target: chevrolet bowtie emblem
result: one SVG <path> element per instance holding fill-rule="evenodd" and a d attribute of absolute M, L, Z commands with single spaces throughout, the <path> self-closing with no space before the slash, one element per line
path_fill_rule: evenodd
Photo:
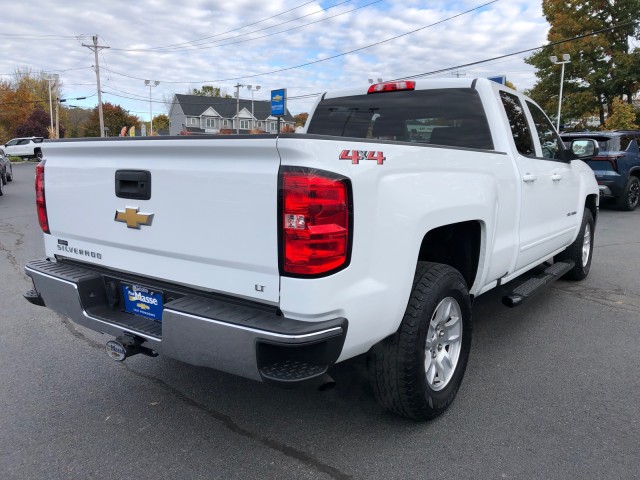
<path fill-rule="evenodd" d="M 154 214 L 144 213 L 138 213 L 139 208 L 126 207 L 124 211 L 117 210 L 114 220 L 120 222 L 126 223 L 128 228 L 133 228 L 140 229 L 140 225 L 146 225 L 150 226 L 152 222 Z"/>

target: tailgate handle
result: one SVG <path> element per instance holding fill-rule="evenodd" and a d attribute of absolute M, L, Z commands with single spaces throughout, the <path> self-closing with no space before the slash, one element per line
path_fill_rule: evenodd
<path fill-rule="evenodd" d="M 141 200 L 149 200 L 151 196 L 151 174 L 149 171 L 135 170 L 117 170 L 115 176 L 115 192 L 117 197 L 121 198 Z"/>

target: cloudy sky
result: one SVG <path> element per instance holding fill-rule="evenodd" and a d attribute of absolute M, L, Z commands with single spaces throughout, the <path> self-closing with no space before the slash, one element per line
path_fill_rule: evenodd
<path fill-rule="evenodd" d="M 101 2 L 31 0 L 8 2 L 2 9 L 3 28 L 0 37 L 0 78 L 9 79 L 17 69 L 60 74 L 63 96 L 72 105 L 94 107 L 97 103 L 94 53 L 81 44 L 92 44 L 92 35 L 98 35 L 98 45 L 111 47 L 100 51 L 99 61 L 104 102 L 118 104 L 146 120 L 149 116 L 149 88 L 144 85 L 144 79 L 161 82 L 152 92 L 154 114 L 167 112 L 166 100 L 193 87 L 212 84 L 233 95 L 237 83 L 262 87 L 254 94 L 255 100 L 267 100 L 271 89 L 287 88 L 289 97 L 299 97 L 342 87 L 368 83 L 369 78 L 393 79 L 446 69 L 543 45 L 549 27 L 542 14 L 540 0 L 325 0 L 318 1 L 192 0 L 184 2 L 161 0 L 109 0 Z M 435 76 L 459 76 L 473 77 L 503 74 L 520 89 L 530 88 L 536 82 L 532 68 L 524 63 L 523 54 L 471 67 L 462 67 Z M 288 108 L 294 113 L 308 111 L 313 104 L 313 97 L 290 99 Z M 243 86 L 240 97 L 251 98 L 251 92 Z M 86 95 L 86 100 L 72 100 Z"/>

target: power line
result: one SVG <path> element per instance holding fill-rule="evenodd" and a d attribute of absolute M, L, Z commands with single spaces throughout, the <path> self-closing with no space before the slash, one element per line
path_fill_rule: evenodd
<path fill-rule="evenodd" d="M 518 51 L 483 60 L 468 63 L 456 66 L 408 76 L 399 77 L 399 78 L 393 80 L 400 80 L 418 78 L 424 76 L 428 76 L 446 72 L 460 68 L 464 68 L 490 62 L 493 61 L 530 52 L 541 49 L 574 41 L 621 28 L 627 26 L 639 23 L 635 20 L 633 20 L 585 34 L 578 35 L 574 37 L 549 43 L 545 45 Z"/>
<path fill-rule="evenodd" d="M 401 38 L 417 32 L 446 22 L 456 18 L 480 9 L 494 3 L 500 0 L 492 0 L 488 2 L 468 10 L 433 23 L 371 44 L 339 54 L 294 66 L 284 68 L 267 72 L 261 73 L 221 79 L 209 80 L 174 81 L 166 80 L 162 80 L 163 83 L 174 84 L 205 83 L 213 83 L 259 77 L 296 69 L 320 63 L 351 54 Z M 142 78 L 125 74 L 111 70 L 108 70 L 112 73 L 137 80 L 145 80 Z"/>
<path fill-rule="evenodd" d="M 156 47 L 150 47 L 146 49 L 128 49 L 114 48 L 114 50 L 125 51 L 145 51 L 165 49 L 171 49 L 175 47 L 181 47 L 185 45 L 192 45 L 202 41 L 221 36 L 230 33 L 241 30 L 250 26 L 256 25 L 290 12 L 312 3 L 315 3 L 315 0 L 312 0 L 285 11 L 279 13 L 252 23 L 248 24 L 214 35 L 176 44 Z M 347 3 L 352 0 L 346 0 L 346 1 L 318 11 L 313 13 L 318 13 L 342 4 Z M 278 24 L 267 28 L 273 28 L 282 24 Z M 296 18 L 294 20 L 308 16 L 307 14 L 306 16 Z M 256 32 L 248 32 L 252 34 Z"/>

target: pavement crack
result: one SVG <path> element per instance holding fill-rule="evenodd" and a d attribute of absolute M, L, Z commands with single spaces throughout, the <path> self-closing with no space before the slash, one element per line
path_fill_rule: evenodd
<path fill-rule="evenodd" d="M 180 401 L 203 412 L 212 418 L 222 423 L 224 427 L 236 434 L 257 442 L 284 455 L 307 465 L 322 473 L 324 473 L 337 480 L 344 480 L 351 479 L 353 476 L 343 473 L 338 469 L 323 462 L 303 451 L 268 437 L 261 436 L 237 424 L 231 417 L 193 399 L 183 393 L 162 380 L 155 377 L 138 372 L 132 369 L 127 365 L 123 363 L 123 366 L 131 373 L 137 376 L 145 379 L 155 384 L 173 396 Z"/>
<path fill-rule="evenodd" d="M 78 330 L 72 321 L 63 315 L 55 313 L 60 318 L 61 322 L 70 333 L 75 337 L 83 341 L 93 348 L 104 350 L 104 344 L 98 342 L 91 339 Z"/>
<path fill-rule="evenodd" d="M 617 288 L 612 291 L 599 288 L 587 287 L 582 285 L 568 286 L 560 286 L 556 284 L 553 288 L 558 291 L 589 301 L 612 308 L 626 312 L 637 313 L 640 309 L 640 296 L 630 292 L 626 292 L 621 288 Z"/>
<path fill-rule="evenodd" d="M 0 230 L 0 234 L 6 234 L 15 236 L 16 240 L 12 246 L 8 246 L 0 242 L 0 250 L 6 254 L 8 260 L 11 265 L 18 273 L 23 274 L 22 268 L 19 264 L 16 258 L 13 253 L 14 250 L 22 246 L 24 241 L 24 234 L 17 231 L 8 224 L 6 224 Z"/>

